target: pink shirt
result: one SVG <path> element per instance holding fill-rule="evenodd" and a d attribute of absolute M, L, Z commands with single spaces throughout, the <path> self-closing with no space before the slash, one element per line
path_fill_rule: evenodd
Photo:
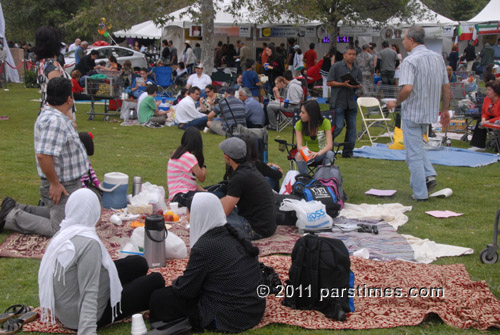
<path fill-rule="evenodd" d="M 169 200 L 171 200 L 176 194 L 181 193 L 186 193 L 190 191 L 196 191 L 197 187 L 196 177 L 194 175 L 192 170 L 194 166 L 198 164 L 197 158 L 189 152 L 185 152 L 179 159 L 171 159 L 168 161 L 167 172 L 167 185 L 169 193 Z"/>

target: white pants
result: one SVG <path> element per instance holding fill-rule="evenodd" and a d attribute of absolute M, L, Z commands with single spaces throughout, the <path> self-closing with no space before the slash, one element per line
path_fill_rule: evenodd
<path fill-rule="evenodd" d="M 328 86 L 327 85 L 327 76 L 322 75 L 323 83 L 322 92 L 322 96 L 323 98 L 327 98 L 329 97 L 331 88 Z"/>

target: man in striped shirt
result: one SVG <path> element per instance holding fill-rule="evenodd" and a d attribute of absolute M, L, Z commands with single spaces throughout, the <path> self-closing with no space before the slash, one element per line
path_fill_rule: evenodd
<path fill-rule="evenodd" d="M 34 129 L 34 144 L 38 174 L 41 179 L 40 193 L 44 206 L 21 205 L 8 196 L 3 200 L 0 212 L 0 232 L 4 227 L 26 234 L 32 233 L 50 237 L 54 235 L 60 228 L 59 224 L 65 217 L 65 204 L 70 194 L 81 187 L 81 176 L 89 170 L 87 153 L 73 125 L 72 116 L 73 97 L 71 80 L 61 77 L 56 77 L 49 81 L 47 87 L 47 104 L 37 118 Z"/>
<path fill-rule="evenodd" d="M 423 201 L 428 200 L 428 192 L 438 184 L 435 179 L 436 173 L 424 149 L 423 136 L 426 132 L 429 124 L 435 122 L 438 118 L 441 96 L 442 94 L 441 116 L 440 121 L 444 129 L 448 127 L 450 120 L 448 109 L 450 100 L 450 88 L 445 65 L 442 56 L 428 49 L 424 45 L 425 32 L 422 27 L 414 26 L 406 31 L 403 41 L 403 47 L 410 53 L 403 61 L 398 85 L 402 87 L 396 101 L 387 102 L 387 108 L 392 109 L 402 103 L 401 111 L 407 164 L 411 173 L 410 184 L 413 190 L 412 199 Z"/>

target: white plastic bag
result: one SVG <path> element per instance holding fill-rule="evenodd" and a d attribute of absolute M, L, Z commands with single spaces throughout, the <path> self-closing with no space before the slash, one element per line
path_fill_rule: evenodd
<path fill-rule="evenodd" d="M 166 259 L 182 259 L 187 258 L 187 249 L 186 245 L 182 239 L 172 232 L 170 230 L 165 241 L 166 255 Z M 138 250 L 140 248 L 144 248 L 144 239 L 145 227 L 137 227 L 133 232 L 130 238 L 129 242 L 132 246 Z"/>
<path fill-rule="evenodd" d="M 155 185 L 147 182 L 142 184 L 142 188 L 140 193 L 133 197 L 132 197 L 130 201 L 132 206 L 144 206 L 152 203 L 154 208 L 156 205 L 158 209 L 165 211 L 167 208 L 165 201 L 165 189 L 161 186 Z"/>
<path fill-rule="evenodd" d="M 294 170 L 289 170 L 284 178 L 280 189 L 279 194 L 291 194 L 293 184 L 295 183 L 295 178 L 299 173 L 298 171 Z"/>
<path fill-rule="evenodd" d="M 297 221 L 296 225 L 299 230 L 322 230 L 331 229 L 333 224 L 332 218 L 327 214 L 325 205 L 319 201 L 310 201 L 308 202 L 303 199 L 299 200 L 291 199 L 284 199 L 280 207 L 280 211 L 288 211 L 295 210 L 297 217 Z"/>

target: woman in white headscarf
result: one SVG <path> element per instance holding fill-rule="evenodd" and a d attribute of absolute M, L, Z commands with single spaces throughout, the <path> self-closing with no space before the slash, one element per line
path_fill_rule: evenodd
<path fill-rule="evenodd" d="M 138 312 L 148 309 L 149 297 L 153 291 L 165 285 L 161 274 L 155 273 L 146 276 L 148 269 L 146 260 L 140 256 L 132 256 L 113 262 L 109 254 L 96 233 L 95 226 L 100 219 L 101 211 L 100 203 L 96 195 L 88 189 L 82 188 L 71 194 L 65 206 L 66 217 L 61 223 L 59 232 L 52 238 L 43 256 L 39 271 L 39 293 L 42 322 L 54 324 L 56 316 L 67 328 L 78 330 L 78 334 L 96 334 L 97 328 Z"/>
<path fill-rule="evenodd" d="M 258 324 L 265 310 L 265 298 L 258 298 L 256 289 L 262 282 L 262 277 L 257 256 L 259 251 L 250 241 L 241 237 L 235 228 L 226 223 L 226 218 L 220 201 L 213 193 L 201 192 L 195 194 L 188 206 L 190 214 L 190 241 L 191 251 L 189 261 L 183 274 L 174 281 L 172 286 L 154 291 L 150 301 L 150 318 L 154 331 L 150 334 L 167 334 L 167 328 L 187 323 L 197 330 L 205 329 L 231 333 L 241 332 L 251 328 Z"/>

